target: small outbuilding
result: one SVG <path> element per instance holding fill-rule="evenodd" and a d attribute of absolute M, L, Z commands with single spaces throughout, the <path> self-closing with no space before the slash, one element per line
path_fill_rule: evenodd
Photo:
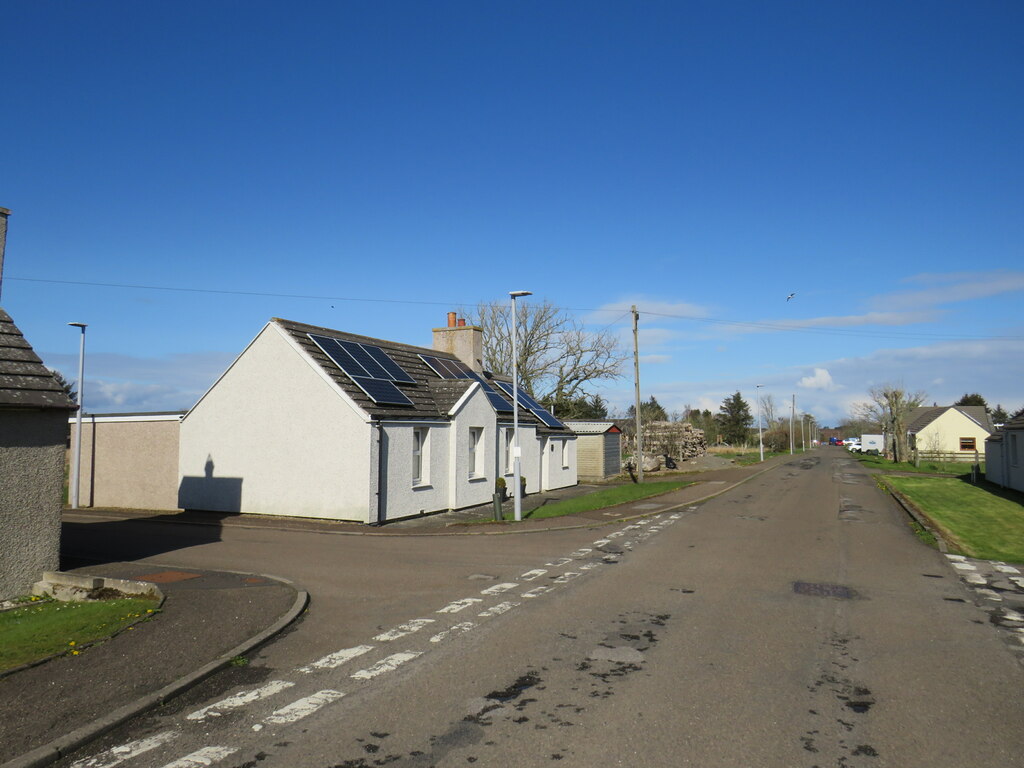
<path fill-rule="evenodd" d="M 622 430 L 614 422 L 605 420 L 566 420 L 565 425 L 577 435 L 577 470 L 580 479 L 591 480 L 600 480 L 620 474 L 622 470 L 622 456 L 621 440 Z"/>
<path fill-rule="evenodd" d="M 1024 414 L 1010 420 L 986 440 L 986 457 L 985 474 L 987 480 L 1002 487 L 1024 492 L 1024 437 Z"/>
<path fill-rule="evenodd" d="M 10 316 L 0 307 L 0 532 L 3 538 L 0 548 L 0 600 L 28 593 L 43 571 L 58 570 L 65 459 L 68 434 L 68 413 L 78 408 L 51 372 L 43 364 Z"/>

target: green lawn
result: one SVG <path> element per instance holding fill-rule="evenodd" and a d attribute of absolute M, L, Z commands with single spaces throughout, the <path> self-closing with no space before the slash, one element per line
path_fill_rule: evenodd
<path fill-rule="evenodd" d="M 761 459 L 759 448 L 751 450 L 716 450 L 708 454 L 734 461 L 737 465 L 746 466 L 759 463 Z M 785 455 L 789 455 L 788 449 L 784 451 L 770 451 L 766 449 L 764 453 L 765 460 L 776 456 Z M 795 448 L 795 456 L 804 452 L 799 448 Z"/>
<path fill-rule="evenodd" d="M 850 453 L 851 457 L 858 460 L 867 467 L 880 469 L 889 472 L 897 471 L 930 474 L 938 473 L 942 474 L 965 475 L 971 472 L 972 464 L 965 462 L 952 462 L 922 461 L 919 468 L 910 462 L 895 463 L 881 456 Z M 984 462 L 982 462 L 980 471 L 984 472 Z"/>
<path fill-rule="evenodd" d="M 523 514 L 523 519 L 542 519 L 601 509 L 627 502 L 650 497 L 691 485 L 692 481 L 660 481 L 640 484 L 626 484 L 542 506 Z"/>
<path fill-rule="evenodd" d="M 154 614 L 158 608 L 158 601 L 152 599 L 126 598 L 122 599 L 79 602 L 28 602 L 22 607 L 0 612 L 0 671 L 62 653 L 80 655 L 85 645 L 111 636 L 132 624 Z"/>
<path fill-rule="evenodd" d="M 942 533 L 944 538 L 964 555 L 985 559 L 1024 563 L 1024 495 L 1009 492 L 982 481 L 975 485 L 958 478 L 890 476 L 883 477 L 887 483 L 908 498 L 929 518 Z"/>

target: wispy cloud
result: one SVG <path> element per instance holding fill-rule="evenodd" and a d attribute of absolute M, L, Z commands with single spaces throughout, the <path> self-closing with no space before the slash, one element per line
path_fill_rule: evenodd
<path fill-rule="evenodd" d="M 907 278 L 903 282 L 924 285 L 920 289 L 888 294 L 871 299 L 871 306 L 878 307 L 926 308 L 985 298 L 1011 292 L 1024 291 L 1024 272 L 1004 270 L 986 272 L 924 273 Z"/>

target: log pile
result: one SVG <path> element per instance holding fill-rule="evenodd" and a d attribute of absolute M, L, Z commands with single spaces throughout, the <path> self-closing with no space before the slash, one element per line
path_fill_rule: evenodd
<path fill-rule="evenodd" d="M 703 430 L 696 429 L 688 422 L 655 421 L 644 425 L 644 471 L 657 471 L 661 466 L 663 457 L 667 455 L 677 462 L 705 455 L 707 451 L 707 444 Z"/>

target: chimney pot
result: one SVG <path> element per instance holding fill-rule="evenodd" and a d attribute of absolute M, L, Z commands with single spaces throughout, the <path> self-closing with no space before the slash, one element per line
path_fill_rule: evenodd
<path fill-rule="evenodd" d="M 465 327 L 466 323 L 465 319 L 463 318 L 458 318 L 457 325 L 459 327 Z"/>
<path fill-rule="evenodd" d="M 457 312 L 448 312 L 447 317 L 447 323 L 448 327 L 456 327 L 456 322 Z"/>

